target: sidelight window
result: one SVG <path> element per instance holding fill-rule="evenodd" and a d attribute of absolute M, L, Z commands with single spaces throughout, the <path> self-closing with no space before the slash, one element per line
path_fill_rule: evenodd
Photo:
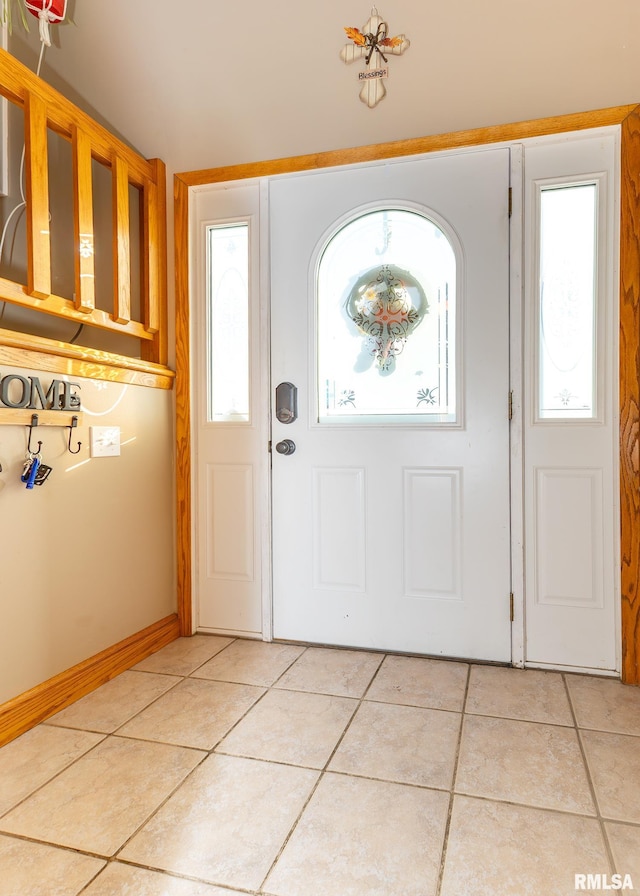
<path fill-rule="evenodd" d="M 207 248 L 208 308 L 207 320 L 208 422 L 249 422 L 249 370 L 249 225 L 245 223 L 207 227 Z"/>
<path fill-rule="evenodd" d="M 597 218 L 598 188 L 596 183 L 543 187 L 540 192 L 539 250 L 538 375 L 538 419 L 589 419 L 596 417 L 595 382 L 595 346 L 597 265 Z"/>

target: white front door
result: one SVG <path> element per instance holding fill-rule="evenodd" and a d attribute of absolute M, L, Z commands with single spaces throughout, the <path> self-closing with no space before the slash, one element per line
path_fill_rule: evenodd
<path fill-rule="evenodd" d="M 507 662 L 511 659 L 509 480 L 509 148 L 395 161 L 275 179 L 269 185 L 271 259 L 273 582 L 274 638 Z M 278 419 L 275 388 L 289 382 L 297 389 L 297 418 L 288 424 Z M 288 440 L 295 445 L 295 452 L 284 455 Z M 450 269 L 438 254 L 450 255 Z"/>

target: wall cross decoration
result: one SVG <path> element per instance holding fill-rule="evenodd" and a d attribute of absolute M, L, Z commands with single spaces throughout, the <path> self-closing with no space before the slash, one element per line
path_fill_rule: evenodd
<path fill-rule="evenodd" d="M 373 108 L 387 94 L 383 80 L 388 77 L 388 55 L 402 55 L 411 44 L 404 34 L 393 37 L 388 37 L 388 26 L 378 14 L 377 9 L 373 6 L 370 17 L 363 27 L 363 31 L 353 27 L 345 27 L 345 31 L 351 42 L 345 45 L 340 53 L 340 58 L 348 64 L 364 57 L 366 69 L 358 74 L 358 80 L 363 83 L 359 97 L 369 108 Z"/>

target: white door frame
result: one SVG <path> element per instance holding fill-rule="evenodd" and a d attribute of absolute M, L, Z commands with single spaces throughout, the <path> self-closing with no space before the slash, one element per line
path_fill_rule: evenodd
<path fill-rule="evenodd" d="M 524 258 L 523 247 L 524 212 L 523 207 L 523 144 L 511 144 L 510 269 L 509 325 L 510 339 L 510 413 L 511 417 L 510 434 L 511 539 L 512 639 L 512 666 L 524 667 L 525 657 L 524 585 L 525 581 L 524 552 L 524 471 L 522 414 L 523 386 L 523 342 L 524 338 L 523 311 L 524 286 L 523 281 Z"/>

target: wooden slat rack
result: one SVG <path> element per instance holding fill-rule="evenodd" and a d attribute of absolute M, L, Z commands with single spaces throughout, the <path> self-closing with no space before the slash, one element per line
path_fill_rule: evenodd
<path fill-rule="evenodd" d="M 166 175 L 164 163 L 157 159 L 146 160 L 5 51 L 0 49 L 0 94 L 24 111 L 27 239 L 27 268 L 26 285 L 0 276 L 0 300 L 93 327 L 135 337 L 141 342 L 141 358 L 133 359 L 132 369 L 136 370 L 143 361 L 147 378 L 143 384 L 169 388 L 174 374 L 167 367 L 166 220 Z M 48 142 L 49 129 L 69 141 L 72 147 L 73 181 L 75 294 L 71 299 L 52 293 Z M 94 160 L 110 170 L 112 181 L 113 306 L 111 312 L 96 308 L 95 291 L 92 164 Z M 140 191 L 140 218 L 142 283 L 140 320 L 132 319 L 131 303 L 130 184 Z M 108 353 L 101 353 L 98 366 L 90 375 L 99 376 L 105 365 L 126 369 L 130 366 L 125 356 L 108 357 Z M 51 342 L 46 351 L 58 356 L 57 345 L 67 346 L 62 353 L 66 358 L 75 356 L 69 345 Z M 33 338 L 24 333 L 26 350 L 33 350 Z M 5 338 L 6 331 L 0 330 L 0 362 Z M 84 360 L 87 354 L 80 349 L 77 356 Z M 14 349 L 16 336 L 10 337 Z"/>

